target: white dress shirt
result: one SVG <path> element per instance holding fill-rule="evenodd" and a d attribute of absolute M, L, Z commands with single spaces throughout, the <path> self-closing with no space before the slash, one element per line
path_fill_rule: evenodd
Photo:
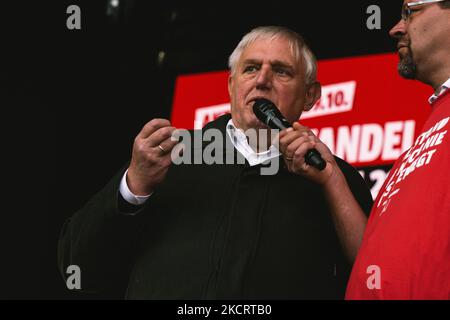
<path fill-rule="evenodd" d="M 273 145 L 266 151 L 258 153 L 254 151 L 248 143 L 247 137 L 241 129 L 236 128 L 231 118 L 226 127 L 226 131 L 233 145 L 245 158 L 248 162 L 250 166 L 255 166 L 265 162 L 266 161 L 278 157 L 280 154 L 279 150 Z M 140 196 L 134 195 L 130 190 L 127 184 L 126 178 L 128 169 L 124 174 L 121 181 L 119 191 L 123 198 L 128 202 L 135 205 L 141 205 L 152 195 Z"/>
<path fill-rule="evenodd" d="M 438 95 L 434 94 L 429 98 L 429 103 L 431 104 L 440 96 L 450 88 L 450 77 L 439 89 L 437 92 L 439 93 L 437 94 Z"/>

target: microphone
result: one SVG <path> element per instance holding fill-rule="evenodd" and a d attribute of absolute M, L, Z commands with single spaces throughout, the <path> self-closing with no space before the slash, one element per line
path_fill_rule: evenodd
<path fill-rule="evenodd" d="M 266 99 L 261 98 L 256 100 L 253 106 L 253 110 L 257 118 L 271 128 L 276 129 L 282 130 L 293 126 L 283 117 L 283 116 L 279 110 L 274 104 L 274 103 Z M 321 156 L 319 152 L 315 149 L 311 149 L 307 151 L 305 156 L 305 160 L 307 164 L 313 166 L 319 170 L 322 170 L 326 167 L 326 163 Z"/>

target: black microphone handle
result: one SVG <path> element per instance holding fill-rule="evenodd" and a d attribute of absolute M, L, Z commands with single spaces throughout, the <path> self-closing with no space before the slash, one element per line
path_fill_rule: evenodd
<path fill-rule="evenodd" d="M 308 150 L 305 156 L 305 162 L 309 165 L 313 166 L 319 170 L 321 171 L 326 167 L 326 163 L 323 159 L 318 151 L 314 148 Z"/>
<path fill-rule="evenodd" d="M 286 121 L 282 121 L 279 119 L 275 117 L 269 120 L 269 125 L 272 129 L 273 128 L 281 130 L 287 129 L 288 128 L 293 126 Z M 270 123 L 271 122 L 273 123 Z"/>
<path fill-rule="evenodd" d="M 305 162 L 321 171 L 326 167 L 326 163 L 323 159 L 320 154 L 316 149 L 312 148 L 313 149 L 309 149 L 305 155 Z M 275 117 L 270 119 L 269 124 L 270 127 L 275 128 L 282 130 L 292 126 L 286 121 L 281 121 L 277 118 Z"/>

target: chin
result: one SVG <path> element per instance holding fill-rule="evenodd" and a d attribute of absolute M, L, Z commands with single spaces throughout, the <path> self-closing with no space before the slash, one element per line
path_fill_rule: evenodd
<path fill-rule="evenodd" d="M 247 128 L 252 128 L 257 129 L 268 128 L 267 126 L 256 118 L 256 116 L 252 116 L 246 123 Z"/>
<path fill-rule="evenodd" d="M 241 114 L 241 117 L 237 118 L 237 117 L 233 120 L 235 124 L 236 125 L 241 124 L 241 129 L 245 130 L 252 129 L 270 129 L 269 127 L 257 119 L 253 112 L 248 112 L 244 115 Z M 238 120 L 236 122 L 236 119 L 240 119 Z"/>
<path fill-rule="evenodd" d="M 272 129 L 265 124 L 259 121 L 250 127 L 249 128 L 256 130 L 270 130 Z"/>

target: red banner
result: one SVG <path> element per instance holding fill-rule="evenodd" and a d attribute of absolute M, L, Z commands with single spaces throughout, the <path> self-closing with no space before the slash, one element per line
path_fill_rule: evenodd
<path fill-rule="evenodd" d="M 322 97 L 310 111 L 303 114 L 300 120 L 301 123 L 313 129 L 320 139 L 326 143 L 333 153 L 357 167 L 391 165 L 400 154 L 411 146 L 431 110 L 426 100 L 432 93 L 428 87 L 416 81 L 408 81 L 401 78 L 397 72 L 398 54 L 382 54 L 377 55 L 318 61 L 318 78 L 322 85 Z M 190 129 L 202 127 L 208 122 L 229 111 L 229 99 L 227 87 L 228 71 L 179 76 L 176 82 L 172 114 L 172 122 L 175 127 Z"/>

